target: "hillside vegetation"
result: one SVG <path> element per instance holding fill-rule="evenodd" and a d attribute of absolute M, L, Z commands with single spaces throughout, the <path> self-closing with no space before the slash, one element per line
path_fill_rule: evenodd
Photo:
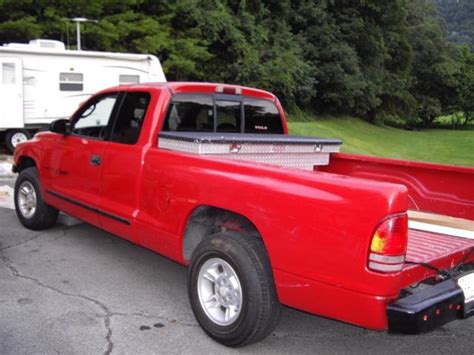
<path fill-rule="evenodd" d="M 168 80 L 209 81 L 251 86 L 275 92 L 288 110 L 302 109 L 324 115 L 361 117 L 371 122 L 393 122 L 394 118 L 411 126 L 432 126 L 436 117 L 461 112 L 466 125 L 474 118 L 474 55 L 469 49 L 448 41 L 444 23 L 433 0 L 320 0 L 246 0 L 123 0 L 119 1 L 103 0 L 0 0 L 0 43 L 23 42 L 36 38 L 63 40 L 71 50 L 75 48 L 75 28 L 66 18 L 85 17 L 99 22 L 82 24 L 82 49 L 105 51 L 148 53 L 158 55 Z"/>
<path fill-rule="evenodd" d="M 364 121 L 348 117 L 346 118 L 316 119 L 312 118 L 307 122 L 289 122 L 289 129 L 291 134 L 338 138 L 343 141 L 342 152 L 362 154 L 411 160 L 426 161 L 460 165 L 474 166 L 474 131 L 458 131 L 439 129 L 429 129 L 418 131 L 409 131 L 395 128 L 375 126 Z"/>
<path fill-rule="evenodd" d="M 448 39 L 457 43 L 469 45 L 472 50 L 474 50 L 474 1 L 470 0 L 435 0 L 438 6 L 440 14 L 446 22 Z"/>

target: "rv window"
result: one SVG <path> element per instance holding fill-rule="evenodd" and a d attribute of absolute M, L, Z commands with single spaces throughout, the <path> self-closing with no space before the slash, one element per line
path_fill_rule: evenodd
<path fill-rule="evenodd" d="M 79 117 L 74 121 L 72 132 L 74 134 L 87 137 L 103 139 L 107 136 L 107 129 L 114 109 L 118 94 L 108 94 L 110 95 L 103 96 L 91 102 L 79 113 Z"/>
<path fill-rule="evenodd" d="M 83 89 L 83 74 L 81 73 L 60 73 L 60 91 L 82 91 Z"/>
<path fill-rule="evenodd" d="M 15 85 L 16 82 L 15 77 L 15 63 L 2 63 L 2 84 L 5 85 Z"/>
<path fill-rule="evenodd" d="M 134 92 L 128 92 L 123 100 L 111 136 L 111 141 L 126 144 L 135 144 L 138 140 L 148 106 L 150 100 L 150 96 L 148 93 Z"/>
<path fill-rule="evenodd" d="M 198 94 L 184 94 L 174 96 L 171 104 L 168 110 L 168 114 L 163 127 L 163 131 L 191 131 L 212 132 L 214 128 L 213 99 L 212 95 Z"/>
<path fill-rule="evenodd" d="M 140 82 L 139 77 L 138 75 L 119 75 L 119 85 L 131 84 Z"/>

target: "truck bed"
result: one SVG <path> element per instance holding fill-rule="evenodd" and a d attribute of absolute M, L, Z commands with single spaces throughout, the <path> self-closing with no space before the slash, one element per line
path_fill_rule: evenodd
<path fill-rule="evenodd" d="M 409 225 L 407 252 L 406 260 L 417 263 L 427 263 L 438 268 L 451 269 L 459 264 L 464 257 L 471 264 L 474 260 L 474 203 L 474 169 L 469 167 L 454 166 L 383 158 L 336 153 L 331 155 L 331 160 L 328 165 L 315 167 L 315 171 L 342 175 L 377 181 L 389 182 L 402 185 L 407 188 Z M 402 274 L 402 287 L 406 287 L 431 277 L 435 276 L 436 272 L 424 266 L 406 264 Z M 412 222 L 416 222 L 417 230 Z"/>
<path fill-rule="evenodd" d="M 419 263 L 429 263 L 444 257 L 451 256 L 466 250 L 473 246 L 474 246 L 474 240 L 468 239 L 430 232 L 409 229 L 407 252 L 406 260 Z M 406 265 L 406 268 L 412 268 L 416 265 Z"/>

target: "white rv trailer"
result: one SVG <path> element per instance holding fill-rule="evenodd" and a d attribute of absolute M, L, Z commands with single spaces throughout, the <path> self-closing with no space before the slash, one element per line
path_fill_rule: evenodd
<path fill-rule="evenodd" d="M 162 82 L 166 81 L 160 62 L 155 56 L 146 54 L 132 54 L 105 52 L 66 50 L 64 44 L 58 41 L 38 39 L 30 41 L 29 44 L 12 43 L 0 46 L 0 134 L 3 134 L 7 148 L 12 151 L 18 143 L 31 137 L 34 132 L 47 127 L 53 120 L 67 117 L 75 111 L 80 103 L 99 90 L 116 85 L 143 82 Z"/>

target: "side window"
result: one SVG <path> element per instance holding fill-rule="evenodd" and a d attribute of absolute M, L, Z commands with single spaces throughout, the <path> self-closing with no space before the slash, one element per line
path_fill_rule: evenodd
<path fill-rule="evenodd" d="M 163 127 L 163 131 L 190 131 L 213 132 L 214 126 L 213 99 L 211 95 L 193 94 L 183 94 L 174 96 L 170 105 L 165 122 Z"/>
<path fill-rule="evenodd" d="M 139 75 L 127 75 L 123 74 L 125 75 L 119 75 L 119 85 L 131 84 L 135 83 L 139 83 L 140 81 Z"/>
<path fill-rule="evenodd" d="M 81 73 L 60 73 L 59 84 L 60 91 L 82 91 L 83 89 L 83 74 Z"/>
<path fill-rule="evenodd" d="M 241 102 L 218 100 L 220 101 L 216 101 L 217 123 L 217 132 L 240 132 L 241 112 Z"/>
<path fill-rule="evenodd" d="M 115 122 L 111 137 L 111 141 L 126 144 L 135 144 L 138 140 L 150 99 L 150 95 L 147 93 L 135 92 L 131 92 L 126 94 Z"/>
<path fill-rule="evenodd" d="M 265 100 L 251 99 L 245 98 L 244 101 L 245 125 L 245 133 L 259 133 L 282 134 L 284 131 L 281 116 L 274 102 Z"/>
<path fill-rule="evenodd" d="M 15 63 L 2 63 L 2 84 L 5 85 L 15 85 L 16 81 L 15 76 Z"/>
<path fill-rule="evenodd" d="M 118 94 L 115 93 L 100 97 L 90 103 L 80 112 L 78 117 L 73 124 L 72 133 L 83 136 L 95 138 L 104 139 L 106 135 L 108 126 L 117 100 Z"/>

